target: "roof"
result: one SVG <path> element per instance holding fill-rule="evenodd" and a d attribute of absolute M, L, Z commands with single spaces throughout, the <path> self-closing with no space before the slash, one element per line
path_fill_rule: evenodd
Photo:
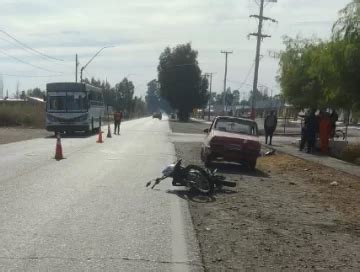
<path fill-rule="evenodd" d="M 240 117 L 228 116 L 218 116 L 214 119 L 223 119 L 236 120 L 240 120 L 244 122 L 255 124 L 258 124 L 255 121 L 249 118 Z"/>
<path fill-rule="evenodd" d="M 69 89 L 77 91 L 82 91 L 89 90 L 101 92 L 102 91 L 101 88 L 96 87 L 92 85 L 84 83 L 68 82 L 56 82 L 52 83 L 48 83 L 46 86 L 46 90 L 49 91 L 54 91 L 65 90 Z"/>
<path fill-rule="evenodd" d="M 41 103 L 45 103 L 44 99 L 36 97 L 33 97 L 27 96 L 28 100 L 39 102 Z"/>

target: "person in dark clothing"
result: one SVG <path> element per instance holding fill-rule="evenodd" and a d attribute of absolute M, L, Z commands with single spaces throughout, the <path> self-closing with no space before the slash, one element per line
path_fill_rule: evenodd
<path fill-rule="evenodd" d="M 315 114 L 316 110 L 311 110 L 311 111 L 305 122 L 306 124 L 306 133 L 307 149 L 307 153 L 310 153 L 314 151 L 316 142 L 316 135 L 318 128 L 318 123 L 317 118 Z"/>
<path fill-rule="evenodd" d="M 277 118 L 274 112 L 275 111 L 271 111 L 269 115 L 265 118 L 264 126 L 265 136 L 265 141 L 266 145 L 268 142 L 268 138 L 270 138 L 269 143 L 271 146 L 272 144 L 272 140 L 273 134 L 276 128 L 277 124 Z"/>
<path fill-rule="evenodd" d="M 305 116 L 300 116 L 303 117 L 304 117 L 304 124 L 301 129 L 301 138 L 299 150 L 302 151 L 307 143 L 307 128 L 309 112 L 306 112 Z"/>
<path fill-rule="evenodd" d="M 336 123 L 338 120 L 338 115 L 336 111 L 334 110 L 333 110 L 330 116 L 331 122 L 331 138 L 334 138 L 336 130 Z"/>
<path fill-rule="evenodd" d="M 299 150 L 302 151 L 307 143 L 307 130 L 306 125 L 304 125 L 301 130 L 301 137 Z"/>
<path fill-rule="evenodd" d="M 116 131 L 119 136 L 120 134 L 120 127 L 122 119 L 123 114 L 122 113 L 121 111 L 116 111 L 114 114 L 114 134 L 116 134 Z"/>

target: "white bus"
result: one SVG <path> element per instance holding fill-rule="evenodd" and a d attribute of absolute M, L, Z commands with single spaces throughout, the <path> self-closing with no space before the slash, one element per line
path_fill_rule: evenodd
<path fill-rule="evenodd" d="M 105 112 L 105 106 L 101 89 L 84 83 L 49 83 L 46 88 L 47 92 L 46 102 L 46 130 L 55 132 L 55 134 L 64 132 L 68 133 L 72 133 L 76 131 L 83 131 L 86 133 L 99 129 L 104 118 Z"/>

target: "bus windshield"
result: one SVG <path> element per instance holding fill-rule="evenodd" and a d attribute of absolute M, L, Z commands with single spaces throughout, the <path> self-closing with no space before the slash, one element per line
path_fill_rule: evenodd
<path fill-rule="evenodd" d="M 67 111 L 82 111 L 87 110 L 86 99 L 86 94 L 83 92 L 67 92 L 66 101 L 66 105 Z"/>
<path fill-rule="evenodd" d="M 48 92 L 48 110 L 51 111 L 61 111 L 65 112 L 78 111 L 86 111 L 87 109 L 87 105 L 86 101 L 87 101 L 85 92 Z"/>

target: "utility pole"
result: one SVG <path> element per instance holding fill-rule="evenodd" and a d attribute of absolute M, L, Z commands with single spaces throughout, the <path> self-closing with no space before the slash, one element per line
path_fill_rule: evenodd
<path fill-rule="evenodd" d="M 75 59 L 76 63 L 75 74 L 75 81 L 77 84 L 78 80 L 78 68 L 79 64 L 78 59 L 78 54 L 76 54 Z"/>
<path fill-rule="evenodd" d="M 263 16 L 264 10 L 264 6 L 265 0 L 260 0 L 260 11 L 259 15 L 251 15 L 250 17 L 256 18 L 259 20 L 258 29 L 257 33 L 250 33 L 249 36 L 256 36 L 257 38 L 256 54 L 255 59 L 255 68 L 253 86 L 252 100 L 251 111 L 251 116 L 254 120 L 256 116 L 255 107 L 256 102 L 255 98 L 257 91 L 258 78 L 259 66 L 260 59 L 261 43 L 264 38 L 269 38 L 272 36 L 262 34 L 263 22 L 264 20 L 268 20 L 273 22 L 277 22 L 277 21 L 271 18 Z M 268 2 L 276 2 L 276 0 L 268 0 Z"/>
<path fill-rule="evenodd" d="M 214 73 L 207 73 L 204 75 L 209 76 L 210 76 L 210 89 L 209 100 L 208 111 L 209 109 L 208 116 L 208 121 L 210 121 L 211 113 L 211 102 L 212 86 L 212 78 L 213 74 L 216 74 Z"/>
<path fill-rule="evenodd" d="M 223 99 L 223 111 L 225 115 L 226 108 L 225 110 L 226 104 L 225 106 L 226 99 L 225 101 L 226 93 L 226 88 L 227 72 L 227 66 L 228 58 L 228 54 L 232 54 L 234 52 L 230 51 L 221 51 L 222 54 L 225 54 L 225 67 L 224 82 Z"/>

